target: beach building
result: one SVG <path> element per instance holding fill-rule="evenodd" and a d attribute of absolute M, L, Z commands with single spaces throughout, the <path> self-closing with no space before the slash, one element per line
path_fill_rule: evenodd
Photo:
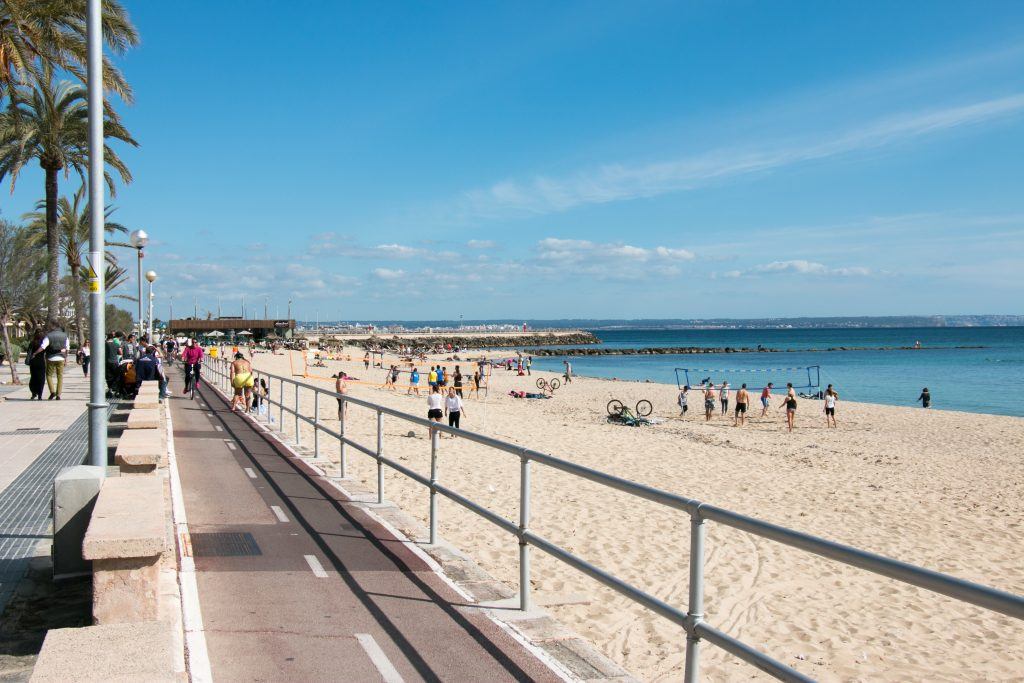
<path fill-rule="evenodd" d="M 171 320 L 168 325 L 169 332 L 176 335 L 186 335 L 199 337 L 223 335 L 226 340 L 235 339 L 250 338 L 254 341 L 259 342 L 274 338 L 289 339 L 293 337 L 296 324 L 294 319 L 285 320 L 263 319 L 247 319 L 239 317 L 217 317 L 219 318 L 203 319 L 191 318 Z"/>

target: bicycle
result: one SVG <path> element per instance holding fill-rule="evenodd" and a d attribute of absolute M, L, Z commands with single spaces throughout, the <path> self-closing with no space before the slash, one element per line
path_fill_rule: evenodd
<path fill-rule="evenodd" d="M 548 381 L 543 378 L 538 378 L 535 384 L 536 384 L 537 388 L 543 391 L 548 390 L 553 394 L 561 385 L 561 383 L 556 377 Z"/>
<path fill-rule="evenodd" d="M 653 412 L 653 406 L 649 400 L 642 400 L 638 401 L 633 410 L 628 407 L 617 399 L 613 399 L 607 404 L 606 409 L 608 413 L 607 421 L 611 423 L 633 426 L 648 425 L 652 422 L 646 418 Z"/>
<path fill-rule="evenodd" d="M 185 363 L 185 391 L 190 394 L 190 400 L 195 400 L 195 389 L 200 379 L 201 367 L 201 363 Z"/>

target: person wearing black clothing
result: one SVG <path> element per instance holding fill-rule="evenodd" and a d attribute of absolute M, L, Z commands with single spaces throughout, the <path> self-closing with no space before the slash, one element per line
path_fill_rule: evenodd
<path fill-rule="evenodd" d="M 929 408 L 931 400 L 929 389 L 925 386 L 917 400 L 917 401 L 921 402 L 923 408 Z"/>
<path fill-rule="evenodd" d="M 463 396 L 462 388 L 463 384 L 463 377 L 460 370 L 459 366 L 455 366 L 455 369 L 453 377 L 453 387 L 456 393 L 459 397 Z"/>
<path fill-rule="evenodd" d="M 166 397 L 166 386 L 167 380 L 162 367 L 161 361 L 157 355 L 155 346 L 150 345 L 146 347 L 145 351 L 135 362 L 136 378 L 138 382 L 151 381 L 157 381 L 159 387 L 161 400 Z"/>
<path fill-rule="evenodd" d="M 114 338 L 121 333 L 114 334 L 108 333 L 105 344 L 105 376 L 107 387 L 106 398 L 112 398 L 113 394 L 113 389 L 117 384 L 120 355 L 121 355 L 119 346 Z"/>
<path fill-rule="evenodd" d="M 42 332 L 38 329 L 33 336 L 28 348 L 27 355 L 27 364 L 29 365 L 30 375 L 29 386 L 31 394 L 30 400 L 42 400 L 42 394 L 45 383 L 46 362 L 44 354 L 39 352 L 43 338 Z"/>

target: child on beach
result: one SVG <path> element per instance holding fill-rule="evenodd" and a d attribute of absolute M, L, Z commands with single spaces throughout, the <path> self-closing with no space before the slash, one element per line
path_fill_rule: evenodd
<path fill-rule="evenodd" d="M 838 398 L 838 394 L 833 388 L 833 384 L 828 384 L 824 398 L 824 406 L 823 411 L 826 417 L 826 427 L 837 428 L 835 417 L 835 405 Z"/>
<path fill-rule="evenodd" d="M 687 400 L 688 402 L 687 394 L 690 389 L 689 385 L 685 385 L 679 393 L 677 401 L 680 408 L 680 417 L 683 417 L 686 413 L 688 409 Z"/>

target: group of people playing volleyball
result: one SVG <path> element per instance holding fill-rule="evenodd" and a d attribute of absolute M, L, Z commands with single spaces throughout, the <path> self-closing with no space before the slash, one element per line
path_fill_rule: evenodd
<path fill-rule="evenodd" d="M 728 380 L 717 386 L 708 378 L 695 389 L 701 391 L 704 400 L 705 422 L 713 421 L 716 409 L 720 409 L 721 416 L 727 416 L 729 412 L 730 396 L 732 391 Z M 747 385 L 743 383 L 735 393 L 733 420 L 734 427 L 744 426 L 751 400 Z M 797 405 L 797 395 L 792 383 L 787 383 L 786 395 L 778 406 L 779 410 L 785 409 L 787 429 L 791 432 L 794 428 Z M 829 384 L 823 395 L 823 412 L 825 416 L 827 429 L 837 427 L 835 416 L 836 403 L 839 397 L 832 384 Z M 771 406 L 771 394 L 775 384 L 769 382 L 761 391 L 760 400 L 762 407 L 760 417 L 765 417 Z M 679 392 L 677 402 L 680 408 L 680 417 L 684 417 L 688 410 L 688 395 L 692 388 L 686 384 Z"/>

